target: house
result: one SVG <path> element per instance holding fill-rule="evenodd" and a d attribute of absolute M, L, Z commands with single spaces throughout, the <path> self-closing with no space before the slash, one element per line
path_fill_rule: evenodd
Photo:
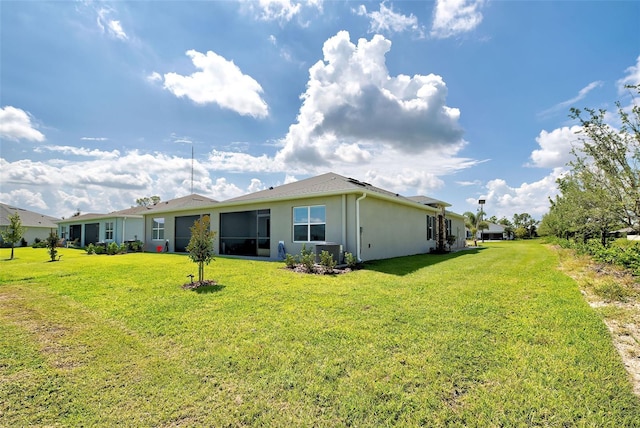
<path fill-rule="evenodd" d="M 482 230 L 478 230 L 477 235 L 477 239 L 482 240 L 505 240 L 510 239 L 503 225 L 494 223 L 488 223 L 489 228 Z"/>
<path fill-rule="evenodd" d="M 145 208 L 141 213 L 144 217 L 142 236 L 145 250 L 160 251 L 185 252 L 191 236 L 190 228 L 201 216 L 208 215 L 213 219 L 214 208 L 219 202 L 213 199 L 197 194 L 192 194 L 187 196 L 159 203 Z M 212 230 L 216 230 L 212 225 Z"/>
<path fill-rule="evenodd" d="M 141 212 L 145 210 L 145 207 L 135 207 L 127 209 L 113 212 L 106 214 L 91 213 L 75 216 L 69 218 L 56 221 L 57 225 L 58 234 L 60 238 L 69 244 L 73 243 L 78 246 L 83 247 L 93 244 L 114 242 L 119 245 L 128 241 L 143 240 L 144 234 L 144 218 Z"/>
<path fill-rule="evenodd" d="M 18 213 L 22 224 L 26 229 L 23 238 L 29 245 L 33 244 L 37 238 L 39 240 L 44 240 L 48 237 L 51 230 L 55 230 L 58 226 L 55 224 L 56 218 L 2 203 L 0 203 L 0 230 L 5 231 L 10 224 L 9 216 Z M 0 243 L 3 241 L 0 235 Z M 15 244 L 19 246 L 20 242 Z"/>
<path fill-rule="evenodd" d="M 141 213 L 144 217 L 144 241 L 146 250 L 166 246 L 170 252 L 183 252 L 189 240 L 189 228 L 195 220 L 205 215 L 210 216 L 212 230 L 216 231 L 215 244 L 218 254 L 257 257 L 275 260 L 284 253 L 297 254 L 305 247 L 312 249 L 326 248 L 334 251 L 337 246 L 341 253 L 350 252 L 362 261 L 395 257 L 428 252 L 435 249 L 439 243 L 456 248 L 465 246 L 464 216 L 446 211 L 447 203 L 426 197 L 408 198 L 361 181 L 331 173 L 314 177 L 219 202 L 195 195 L 158 204 Z"/>

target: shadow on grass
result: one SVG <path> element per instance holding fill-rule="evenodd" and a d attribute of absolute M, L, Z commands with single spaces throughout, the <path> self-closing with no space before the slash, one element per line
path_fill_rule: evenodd
<path fill-rule="evenodd" d="M 450 253 L 442 254 L 423 254 L 373 261 L 364 263 L 363 269 L 392 275 L 403 276 L 414 272 L 422 268 L 460 257 L 474 255 L 487 248 L 485 247 L 474 247 Z"/>
<path fill-rule="evenodd" d="M 215 293 L 221 291 L 225 288 L 225 286 L 220 284 L 215 284 L 217 285 L 212 285 L 199 287 L 192 290 L 193 291 L 199 294 L 206 294 Z"/>

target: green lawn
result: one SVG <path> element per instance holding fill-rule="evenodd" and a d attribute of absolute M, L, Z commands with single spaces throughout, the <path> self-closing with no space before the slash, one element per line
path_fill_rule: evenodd
<path fill-rule="evenodd" d="M 338 276 L 311 276 L 283 270 L 285 264 L 218 258 L 205 269 L 220 285 L 188 292 L 180 287 L 197 268 L 185 255 L 141 253 L 115 256 L 90 256 L 79 250 L 61 249 L 62 261 L 50 263 L 45 249 L 16 248 L 16 260 L 8 261 L 10 249 L 0 249 L 0 426 L 50 425 L 197 426 L 566 426 L 625 427 L 640 426 L 640 406 L 603 322 L 582 297 L 575 282 L 557 270 L 558 255 L 538 242 L 507 242 L 447 255 L 423 255 L 370 263 L 362 270 Z"/>

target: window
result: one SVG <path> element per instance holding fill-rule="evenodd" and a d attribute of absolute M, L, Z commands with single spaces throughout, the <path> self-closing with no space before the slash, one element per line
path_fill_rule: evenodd
<path fill-rule="evenodd" d="M 114 230 L 114 223 L 112 222 L 106 222 L 105 225 L 105 240 L 113 240 Z"/>
<path fill-rule="evenodd" d="M 154 218 L 153 220 L 152 233 L 152 239 L 155 240 L 163 240 L 164 238 L 164 231 L 165 219 L 163 218 Z"/>
<path fill-rule="evenodd" d="M 435 235 L 434 230 L 435 232 L 435 226 L 436 218 L 433 216 L 427 215 L 426 218 L 427 230 L 426 239 L 429 240 L 434 240 Z"/>
<path fill-rule="evenodd" d="M 315 206 L 295 207 L 293 209 L 293 240 L 300 242 L 310 242 L 325 241 L 326 212 L 324 205 Z"/>

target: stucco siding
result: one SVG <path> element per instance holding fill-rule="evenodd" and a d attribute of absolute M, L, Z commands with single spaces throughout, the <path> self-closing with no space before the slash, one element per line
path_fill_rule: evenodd
<path fill-rule="evenodd" d="M 175 221 L 176 217 L 189 216 L 197 215 L 202 216 L 206 215 L 210 216 L 211 221 L 210 230 L 218 231 L 217 216 L 213 210 L 209 209 L 207 210 L 198 209 L 194 210 L 184 211 L 169 213 L 170 212 L 158 213 L 153 213 L 145 216 L 144 227 L 144 247 L 145 251 L 150 251 L 155 252 L 159 246 L 163 252 L 167 241 L 168 241 L 169 252 L 175 252 Z M 154 218 L 160 218 L 164 219 L 164 235 L 162 239 L 154 239 L 153 230 L 153 224 Z"/>
<path fill-rule="evenodd" d="M 294 200 L 248 204 L 237 207 L 223 207 L 216 210 L 215 228 L 212 222 L 212 230 L 219 230 L 219 214 L 253 210 L 270 210 L 270 253 L 269 258 L 273 260 L 277 259 L 279 242 L 283 241 L 287 253 L 296 255 L 300 253 L 304 244 L 309 249 L 315 249 L 315 242 L 295 242 L 293 238 L 293 207 L 324 205 L 326 214 L 325 241 L 345 245 L 343 234 L 343 213 L 348 211 L 347 207 L 343 205 L 343 199 L 346 206 L 348 198 L 340 196 L 329 196 L 331 197 L 307 198 L 302 198 Z M 215 246 L 218 248 L 218 241 Z M 347 249 L 345 251 L 355 251 Z"/>
<path fill-rule="evenodd" d="M 361 257 L 363 261 L 389 258 L 428 252 L 431 248 L 435 248 L 435 240 L 427 241 L 426 218 L 428 212 L 421 208 L 414 208 L 374 198 L 368 197 L 360 202 L 360 212 L 362 232 L 361 239 Z"/>

